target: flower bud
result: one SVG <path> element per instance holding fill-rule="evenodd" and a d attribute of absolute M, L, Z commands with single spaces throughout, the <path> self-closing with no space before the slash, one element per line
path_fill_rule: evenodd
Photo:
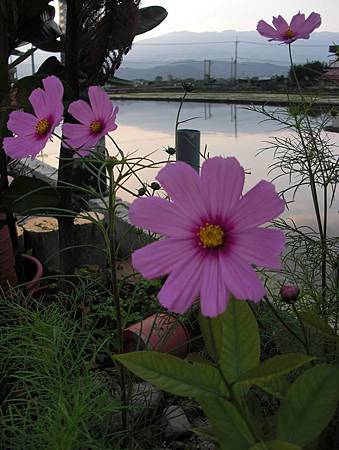
<path fill-rule="evenodd" d="M 165 149 L 166 153 L 168 153 L 170 155 L 174 155 L 176 152 L 175 148 L 169 146 Z"/>
<path fill-rule="evenodd" d="M 138 195 L 141 196 L 145 195 L 147 192 L 147 188 L 144 186 L 138 190 Z"/>
<path fill-rule="evenodd" d="M 194 90 L 194 83 L 185 81 L 184 83 L 183 81 L 183 88 L 185 92 L 193 92 Z"/>
<path fill-rule="evenodd" d="M 151 188 L 155 191 L 160 190 L 161 188 L 160 184 L 156 182 L 152 182 L 150 185 Z"/>
<path fill-rule="evenodd" d="M 290 304 L 294 304 L 298 299 L 300 293 L 300 289 L 295 285 L 286 285 L 288 284 L 281 286 L 280 292 L 281 298 L 285 303 Z"/>

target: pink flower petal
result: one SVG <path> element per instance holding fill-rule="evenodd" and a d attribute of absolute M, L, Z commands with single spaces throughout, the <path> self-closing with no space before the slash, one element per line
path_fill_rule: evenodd
<path fill-rule="evenodd" d="M 213 222 L 218 219 L 223 221 L 229 212 L 239 200 L 244 186 L 244 170 L 235 158 L 229 158 L 215 157 L 204 162 L 201 173 L 201 182 L 202 196 L 209 213 L 209 219 Z"/>
<path fill-rule="evenodd" d="M 26 157 L 31 156 L 32 159 L 36 157 L 39 152 L 43 149 L 47 142 L 48 138 L 41 139 L 39 140 L 33 137 L 26 136 L 22 137 L 8 137 L 4 138 L 3 147 L 6 154 L 10 157 L 14 159 L 21 159 Z"/>
<path fill-rule="evenodd" d="M 113 105 L 107 94 L 103 89 L 98 86 L 90 86 L 88 90 L 88 94 L 93 112 L 96 119 L 100 119 L 106 121 L 113 113 Z"/>
<path fill-rule="evenodd" d="M 36 131 L 35 128 L 37 124 L 38 120 L 34 115 L 25 112 L 19 111 L 13 111 L 10 115 L 7 125 L 8 129 L 19 136 L 21 135 L 28 136 L 34 135 Z"/>
<path fill-rule="evenodd" d="M 228 304 L 229 298 L 229 294 L 222 276 L 221 270 L 218 258 L 218 254 L 208 256 L 208 259 L 204 262 L 201 280 L 201 290 L 200 292 L 201 308 L 202 315 L 209 317 L 215 317 L 224 312 Z"/>
<path fill-rule="evenodd" d="M 246 300 L 250 300 L 255 302 L 259 302 L 265 294 L 266 292 L 262 283 L 252 268 L 240 258 L 234 254 L 225 258 L 220 253 L 220 263 L 223 279 L 228 289 L 237 299 Z"/>
<path fill-rule="evenodd" d="M 62 101 L 64 90 L 63 85 L 59 78 L 53 75 L 43 78 L 43 84 L 45 91 L 45 100 L 47 105 L 49 105 L 49 111 L 53 118 L 53 123 L 54 127 L 60 123 L 61 118 L 63 114 L 64 107 Z"/>
<path fill-rule="evenodd" d="M 29 100 L 32 105 L 34 112 L 38 119 L 44 119 L 48 118 L 51 114 L 50 110 L 50 106 L 46 100 L 46 95 L 42 88 L 38 88 L 33 91 L 32 92 L 29 97 Z"/>
<path fill-rule="evenodd" d="M 172 238 L 168 238 L 168 239 L 157 241 L 135 251 L 132 256 L 132 266 L 147 279 L 151 279 L 168 275 L 176 266 L 180 265 L 183 259 L 193 258 L 199 251 L 192 241 Z"/>
<path fill-rule="evenodd" d="M 279 257 L 284 247 L 285 239 L 283 232 L 274 229 L 260 228 L 250 228 L 234 234 L 234 246 L 232 247 L 232 251 L 249 264 L 253 263 L 259 266 L 274 269 L 281 269 L 281 263 Z"/>
<path fill-rule="evenodd" d="M 173 312 L 180 314 L 186 312 L 197 298 L 199 294 L 201 281 L 201 277 L 203 266 L 203 258 L 199 252 L 198 256 L 190 260 L 184 258 L 182 261 L 168 277 L 164 285 L 158 294 L 158 298 L 162 306 Z"/>
<path fill-rule="evenodd" d="M 77 120 L 81 123 L 88 126 L 92 123 L 91 122 L 95 120 L 93 112 L 91 108 L 88 103 L 82 100 L 79 100 L 72 102 L 69 107 L 68 112 Z"/>
<path fill-rule="evenodd" d="M 67 142 L 71 147 L 75 149 L 79 149 L 82 147 L 90 148 L 95 145 L 98 139 L 97 136 L 93 136 L 88 127 L 88 126 L 80 124 L 72 124 L 64 123 L 62 130 Z"/>
<path fill-rule="evenodd" d="M 108 134 L 109 132 L 114 131 L 118 128 L 118 126 L 115 122 L 116 118 L 115 117 L 111 117 L 113 118 L 108 119 L 105 125 L 104 131 L 104 135 Z"/>
<path fill-rule="evenodd" d="M 267 38 L 276 39 L 278 39 L 280 35 L 277 31 L 277 30 L 273 28 L 273 27 L 263 20 L 260 20 L 257 25 L 257 31 L 263 36 Z"/>
<path fill-rule="evenodd" d="M 272 183 L 265 181 L 261 181 L 256 185 L 242 197 L 236 206 L 232 218 L 232 224 L 237 231 L 255 227 L 268 222 L 280 215 L 285 210 L 285 202 L 278 196 Z"/>
<path fill-rule="evenodd" d="M 312 12 L 302 25 L 300 27 L 297 31 L 299 37 L 308 36 L 305 38 L 308 38 L 310 33 L 311 33 L 317 28 L 321 25 L 321 17 L 318 13 Z"/>
<path fill-rule="evenodd" d="M 187 164 L 183 162 L 176 162 L 175 164 L 169 163 L 163 168 L 159 172 L 156 178 L 166 191 L 174 203 L 183 215 L 190 217 L 191 221 L 197 225 L 201 224 L 203 218 L 207 219 L 208 213 L 202 202 L 199 176 L 195 170 Z"/>
<path fill-rule="evenodd" d="M 280 15 L 277 17 L 273 17 L 273 25 L 277 30 L 280 34 L 286 32 L 289 26 L 285 19 Z"/>
<path fill-rule="evenodd" d="M 292 17 L 292 19 L 290 25 L 291 30 L 295 32 L 295 30 L 299 30 L 301 26 L 305 23 L 305 14 L 301 14 L 300 12 L 298 13 Z"/>
<path fill-rule="evenodd" d="M 129 210 L 129 217 L 132 224 L 138 227 L 152 231 L 166 236 L 178 238 L 195 238 L 194 233 L 195 229 L 192 230 L 192 222 L 188 217 L 183 215 L 179 209 L 172 203 L 159 197 L 150 197 L 146 198 L 141 198 L 134 201 Z"/>

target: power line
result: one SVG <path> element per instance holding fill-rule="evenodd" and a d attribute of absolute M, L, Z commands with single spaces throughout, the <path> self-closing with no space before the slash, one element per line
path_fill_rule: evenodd
<path fill-rule="evenodd" d="M 134 43 L 134 46 L 179 46 L 188 45 L 186 46 L 194 45 L 198 45 L 221 44 L 234 44 L 236 40 L 228 40 L 226 41 L 207 41 L 201 42 L 203 41 L 191 42 L 179 42 L 157 43 Z M 326 44 L 295 44 L 294 47 L 301 48 L 327 48 L 330 46 Z M 240 44 L 246 43 L 245 44 L 264 46 L 272 46 L 277 44 L 273 42 L 271 43 L 266 43 L 251 41 L 246 41 L 238 40 L 237 42 Z"/>

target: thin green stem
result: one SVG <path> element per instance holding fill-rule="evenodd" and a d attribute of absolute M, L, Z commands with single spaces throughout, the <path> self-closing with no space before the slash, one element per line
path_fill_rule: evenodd
<path fill-rule="evenodd" d="M 117 276 L 117 270 L 115 232 L 115 204 L 116 196 L 113 169 L 112 165 L 108 165 L 109 179 L 109 203 L 108 220 L 109 242 L 109 258 L 110 278 L 112 290 L 116 313 L 116 317 L 118 341 L 118 351 L 120 355 L 124 352 L 123 331 L 120 298 Z M 121 412 L 123 429 L 127 429 L 126 393 L 125 382 L 125 370 L 122 364 L 118 363 L 119 365 L 120 382 L 122 401 L 122 408 Z"/>
<path fill-rule="evenodd" d="M 308 349 L 306 344 L 292 329 L 282 318 L 277 312 L 268 299 L 268 298 L 266 295 L 264 298 L 266 302 L 270 308 L 274 315 L 278 320 L 286 329 L 289 333 L 295 337 L 303 346 L 308 353 Z"/>
<path fill-rule="evenodd" d="M 305 348 L 308 355 L 311 355 L 309 345 L 308 335 L 305 327 L 301 317 L 297 309 L 294 304 L 292 304 L 292 308 L 300 325 L 305 341 Z"/>

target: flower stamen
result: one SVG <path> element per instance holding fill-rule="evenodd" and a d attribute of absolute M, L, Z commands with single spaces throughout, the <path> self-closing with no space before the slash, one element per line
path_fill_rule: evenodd
<path fill-rule="evenodd" d="M 225 234 L 224 229 L 220 226 L 207 223 L 205 224 L 207 225 L 200 227 L 198 234 L 200 240 L 200 244 L 205 248 L 210 248 L 214 249 L 223 246 L 224 242 Z"/>
<path fill-rule="evenodd" d="M 284 34 L 284 37 L 288 39 L 290 39 L 294 37 L 295 35 L 294 31 L 293 31 L 289 26 L 287 30 Z"/>
<path fill-rule="evenodd" d="M 91 131 L 95 134 L 99 134 L 103 129 L 103 125 L 101 121 L 99 120 L 95 120 L 91 122 L 90 127 Z"/>
<path fill-rule="evenodd" d="M 40 136 L 46 135 L 50 130 L 51 128 L 51 123 L 46 119 L 40 119 L 36 125 L 35 129 L 37 134 Z"/>

